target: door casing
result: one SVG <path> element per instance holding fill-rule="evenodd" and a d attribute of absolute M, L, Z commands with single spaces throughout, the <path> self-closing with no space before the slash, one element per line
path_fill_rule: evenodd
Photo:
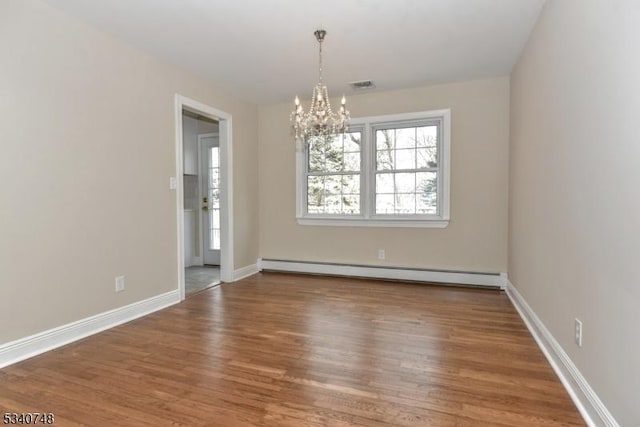
<path fill-rule="evenodd" d="M 184 230 L 183 168 L 182 111 L 187 110 L 219 122 L 220 166 L 220 192 L 221 210 L 220 214 L 221 232 L 221 247 L 220 276 L 222 282 L 232 282 L 234 269 L 233 197 L 233 162 L 232 115 L 228 113 L 182 95 L 175 94 L 175 113 L 174 117 L 175 129 L 176 177 L 170 177 L 175 180 L 176 188 L 177 244 L 177 266 L 178 284 L 181 300 L 185 299 Z"/>

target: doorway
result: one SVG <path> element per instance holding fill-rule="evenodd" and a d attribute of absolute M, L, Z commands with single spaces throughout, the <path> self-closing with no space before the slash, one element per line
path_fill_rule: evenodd
<path fill-rule="evenodd" d="M 233 276 L 233 253 L 231 159 L 231 115 L 180 95 L 176 95 L 176 178 L 178 225 L 178 275 L 181 298 L 225 281 L 230 282 Z"/>

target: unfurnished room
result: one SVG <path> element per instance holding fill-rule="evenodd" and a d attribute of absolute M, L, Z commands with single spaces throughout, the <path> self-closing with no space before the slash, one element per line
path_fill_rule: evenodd
<path fill-rule="evenodd" d="M 640 427 L 640 142 L 637 125 L 640 108 L 640 0 L 241 0 L 0 0 L 0 368 L 0 414 L 2 425 L 295 427 L 544 426 Z"/>

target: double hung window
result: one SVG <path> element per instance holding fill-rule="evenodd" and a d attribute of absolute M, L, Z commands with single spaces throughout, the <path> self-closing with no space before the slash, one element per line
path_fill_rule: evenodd
<path fill-rule="evenodd" d="M 353 119 L 347 133 L 309 138 L 297 153 L 297 216 L 299 224 L 318 225 L 440 227 L 446 227 L 449 217 L 450 116 L 449 110 Z"/>

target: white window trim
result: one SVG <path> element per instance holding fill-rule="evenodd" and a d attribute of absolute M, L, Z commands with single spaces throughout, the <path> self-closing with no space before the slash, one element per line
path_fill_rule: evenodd
<path fill-rule="evenodd" d="M 403 227 L 444 228 L 448 226 L 450 217 L 450 176 L 451 114 L 450 109 L 358 118 L 351 119 L 351 127 L 363 127 L 363 143 L 361 147 L 361 168 L 360 175 L 361 215 L 336 215 L 310 214 L 306 212 L 305 152 L 303 141 L 297 140 L 296 144 L 296 213 L 297 223 L 301 225 L 327 226 L 374 227 Z M 438 215 L 375 215 L 375 209 L 372 188 L 375 184 L 375 163 L 371 157 L 376 153 L 371 149 L 373 142 L 371 132 L 372 127 L 385 123 L 419 120 L 438 119 L 442 120 L 441 135 L 439 141 L 440 158 L 438 180 L 438 207 L 440 211 Z"/>

